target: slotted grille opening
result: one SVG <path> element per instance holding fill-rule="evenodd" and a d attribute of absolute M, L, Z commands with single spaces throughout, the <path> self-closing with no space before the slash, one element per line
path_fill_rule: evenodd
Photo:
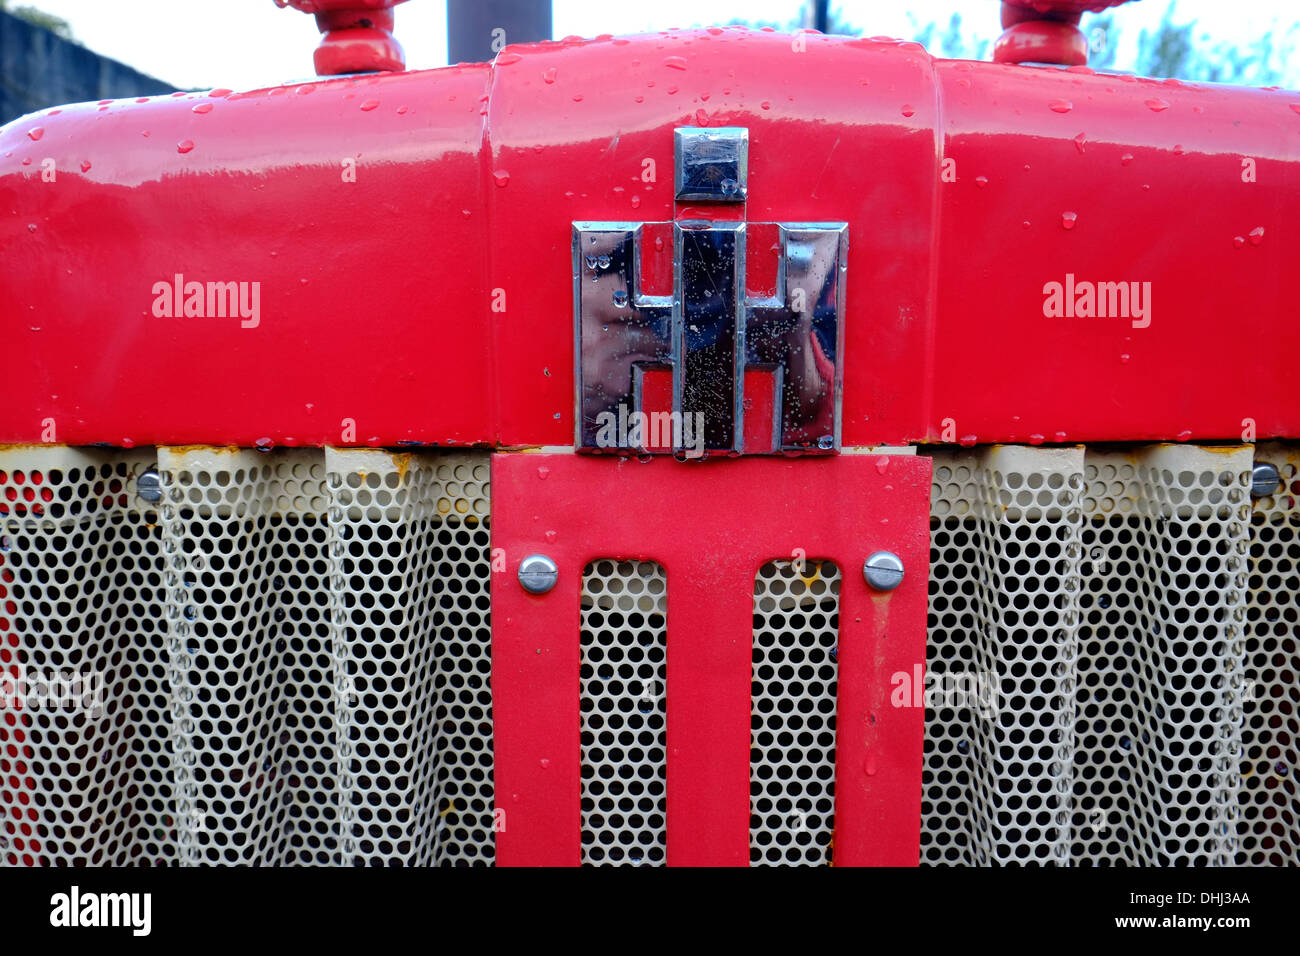
<path fill-rule="evenodd" d="M 658 563 L 609 560 L 594 561 L 584 569 L 581 593 L 581 765 L 582 863 L 586 865 L 665 865 L 666 850 L 666 574 Z"/>
<path fill-rule="evenodd" d="M 752 667 L 750 860 L 752 865 L 824 865 L 829 864 L 834 822 L 834 777 L 836 746 L 837 656 L 840 571 L 832 561 L 773 561 L 764 565 L 755 578 Z"/>

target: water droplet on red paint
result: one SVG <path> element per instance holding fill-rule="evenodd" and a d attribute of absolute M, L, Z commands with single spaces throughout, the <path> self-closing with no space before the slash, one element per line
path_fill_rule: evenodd
<path fill-rule="evenodd" d="M 503 52 L 498 54 L 494 61 L 495 65 L 500 66 L 510 65 L 519 61 L 522 57 L 518 54 L 513 52 Z"/>
<path fill-rule="evenodd" d="M 1067 113 L 1071 111 L 1073 107 L 1072 102 L 1062 99 L 1050 101 L 1048 105 L 1053 112 L 1062 113 Z"/>
<path fill-rule="evenodd" d="M 1243 236 L 1235 236 L 1233 239 L 1233 244 L 1235 248 L 1240 248 L 1244 247 L 1246 241 Z"/>
<path fill-rule="evenodd" d="M 233 91 L 226 88 L 218 88 L 211 91 L 209 95 L 213 97 L 228 97 Z"/>
<path fill-rule="evenodd" d="M 1178 441 L 1186 441 L 1191 438 L 1192 434 L 1193 434 L 1191 430 L 1184 430 L 1179 432 L 1176 437 Z"/>
<path fill-rule="evenodd" d="M 909 104 L 904 104 L 901 109 L 901 114 L 905 117 L 910 117 L 914 115 L 915 111 L 914 107 Z"/>
<path fill-rule="evenodd" d="M 549 478 L 550 470 L 548 466 L 539 466 L 537 470 L 538 476 L 542 479 L 546 479 L 548 476 Z"/>
<path fill-rule="evenodd" d="M 32 161 L 31 157 L 27 157 L 22 160 L 22 165 L 31 165 Z"/>
<path fill-rule="evenodd" d="M 1081 154 L 1085 152 L 1086 140 L 1086 134 L 1081 132 L 1073 140 L 1078 151 Z"/>
<path fill-rule="evenodd" d="M 973 447 L 978 441 L 977 436 L 973 434 L 970 434 L 959 437 L 958 444 L 963 447 Z"/>
<path fill-rule="evenodd" d="M 1128 363 L 1131 357 L 1129 353 L 1121 353 L 1119 357 L 1122 364 L 1123 363 Z"/>
<path fill-rule="evenodd" d="M 544 535 L 545 539 L 548 543 L 553 543 L 557 539 L 558 535 L 556 531 L 552 530 L 547 530 Z"/>
<path fill-rule="evenodd" d="M 674 95 L 680 90 L 676 85 L 672 85 L 666 88 L 666 93 L 669 95 Z"/>
<path fill-rule="evenodd" d="M 409 110 L 408 106 L 403 105 L 398 107 L 396 111 L 398 115 L 405 115 Z"/>
<path fill-rule="evenodd" d="M 92 167 L 91 162 L 87 160 L 83 160 L 80 165 L 81 171 L 84 173 L 89 171 Z"/>
<path fill-rule="evenodd" d="M 368 100 L 359 105 L 362 111 L 371 111 L 377 108 L 380 105 L 378 100 Z"/>
<path fill-rule="evenodd" d="M 205 114 L 209 113 L 214 109 L 214 105 L 208 101 L 203 103 L 199 103 L 192 107 L 192 112 L 199 114 Z"/>
<path fill-rule="evenodd" d="M 178 153 L 185 154 L 193 150 L 195 145 L 193 141 L 188 139 L 182 141 L 177 144 L 177 149 Z"/>
<path fill-rule="evenodd" d="M 542 768 L 549 768 L 550 764 L 550 760 L 547 758 L 541 758 L 539 763 Z"/>
<path fill-rule="evenodd" d="M 556 81 L 557 70 L 554 66 L 543 72 L 543 81 L 548 84 L 552 84 Z"/>
<path fill-rule="evenodd" d="M 37 141 L 41 139 L 44 133 L 44 129 L 38 126 L 30 129 L 27 134 L 30 139 L 34 141 Z"/>
<path fill-rule="evenodd" d="M 657 252 L 661 252 L 664 247 L 664 242 L 662 237 L 656 237 L 654 242 L 655 248 Z"/>
<path fill-rule="evenodd" d="M 582 93 L 576 93 L 572 95 L 572 99 L 575 103 L 583 101 L 584 97 Z"/>
<path fill-rule="evenodd" d="M 760 105 L 761 109 L 766 110 L 771 110 L 771 103 L 768 101 L 762 101 Z"/>
<path fill-rule="evenodd" d="M 509 183 L 510 176 L 509 172 L 504 170 L 498 170 L 493 173 L 493 177 L 496 183 L 500 187 L 504 187 Z"/>
<path fill-rule="evenodd" d="M 1265 231 L 1264 227 L 1260 226 L 1250 231 L 1248 235 L 1250 243 L 1257 246 L 1262 243 Z"/>
<path fill-rule="evenodd" d="M 1067 211 L 1062 214 L 1062 227 L 1067 230 L 1073 229 L 1077 221 L 1078 216 L 1076 212 L 1071 211 Z"/>
<path fill-rule="evenodd" d="M 672 69 L 683 70 L 687 70 L 687 62 L 685 58 L 681 56 L 669 56 L 664 59 L 664 66 Z"/>
<path fill-rule="evenodd" d="M 701 127 L 708 127 L 709 115 L 704 109 L 697 109 L 695 116 L 697 125 Z"/>
<path fill-rule="evenodd" d="M 883 475 L 888 469 L 888 465 L 889 463 L 887 458 L 882 456 L 877 459 L 875 466 L 878 472 Z"/>
<path fill-rule="evenodd" d="M 988 178 L 984 176 L 976 176 L 975 181 L 976 185 L 980 187 L 985 187 L 988 183 Z"/>
<path fill-rule="evenodd" d="M 1030 228 L 1032 224 L 1029 220 L 1022 221 L 1022 226 L 1025 228 Z"/>
<path fill-rule="evenodd" d="M 147 138 L 151 135 L 149 129 L 148 131 L 147 129 L 142 131 L 141 135 L 146 138 Z"/>
<path fill-rule="evenodd" d="M 631 204 L 633 208 L 638 208 L 641 202 L 641 199 L 639 195 L 633 195 L 631 198 Z"/>
<path fill-rule="evenodd" d="M 1039 445 L 1043 443 L 1045 439 L 1044 435 L 1037 433 L 1033 433 L 1028 436 L 1028 442 L 1032 445 Z"/>
<path fill-rule="evenodd" d="M 463 209 L 462 212 L 463 217 L 469 219 L 472 215 L 472 211 L 469 209 Z"/>
<path fill-rule="evenodd" d="M 135 100 L 136 104 L 141 104 L 149 102 L 149 97 L 140 97 Z"/>
<path fill-rule="evenodd" d="M 1167 101 L 1159 98 L 1150 98 L 1145 101 L 1145 105 L 1153 112 L 1162 112 L 1168 109 L 1170 105 Z"/>
<path fill-rule="evenodd" d="M 1126 166 L 1130 164 L 1134 158 L 1131 153 L 1124 153 L 1121 157 L 1121 164 Z"/>
<path fill-rule="evenodd" d="M 864 770 L 865 774 L 870 776 L 877 774 L 878 764 L 875 754 L 869 754 L 864 762 Z"/>

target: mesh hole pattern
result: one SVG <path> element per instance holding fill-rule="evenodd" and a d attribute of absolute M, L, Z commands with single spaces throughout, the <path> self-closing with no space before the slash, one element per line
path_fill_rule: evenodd
<path fill-rule="evenodd" d="M 383 451 L 186 449 L 107 451 L 52 448 L 0 450 L 0 675 L 7 698 L 0 707 L 0 863 L 5 865 L 244 864 L 269 865 L 490 864 L 494 858 L 490 676 L 488 455 L 484 454 L 391 454 Z M 15 703 L 28 675 L 89 674 L 94 704 L 74 710 Z M 157 463 L 164 499 L 153 505 L 138 496 L 137 476 Z"/>
<path fill-rule="evenodd" d="M 1224 865 L 1237 855 L 1246 664 L 1245 632 L 1251 450 L 1153 446 L 1128 451 L 999 447 L 934 455 L 922 859 L 927 864 L 1043 863 L 1063 864 Z"/>
<path fill-rule="evenodd" d="M 666 858 L 666 574 L 658 563 L 600 559 L 584 568 L 581 591 L 581 860 L 587 866 L 635 865 L 663 866 Z"/>
<path fill-rule="evenodd" d="M 828 865 L 834 822 L 834 783 L 838 678 L 837 655 L 840 571 L 832 561 L 795 562 L 786 560 L 765 563 L 755 578 L 752 668 L 750 865 Z"/>

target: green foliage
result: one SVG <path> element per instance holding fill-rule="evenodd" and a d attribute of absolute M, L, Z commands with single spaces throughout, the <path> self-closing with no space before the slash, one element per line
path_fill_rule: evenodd
<path fill-rule="evenodd" d="M 0 9 L 16 17 L 34 25 L 45 29 L 66 40 L 75 42 L 71 27 L 68 21 L 30 6 L 8 7 L 9 0 L 0 0 Z"/>

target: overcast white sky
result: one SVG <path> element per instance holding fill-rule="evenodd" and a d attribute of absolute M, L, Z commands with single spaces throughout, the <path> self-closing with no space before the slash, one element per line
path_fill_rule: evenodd
<path fill-rule="evenodd" d="M 320 38 L 312 17 L 290 9 L 278 9 L 272 0 L 12 0 L 11 6 L 30 5 L 67 19 L 81 44 L 182 88 L 256 88 L 312 75 L 312 52 Z M 553 0 L 553 36 L 625 33 L 727 22 L 735 18 L 783 23 L 799 15 L 801 0 Z M 940 33 L 954 12 L 961 13 L 965 30 L 992 39 L 1000 33 L 998 0 L 832 0 L 832 5 L 868 35 L 914 36 L 916 23 L 938 22 Z M 1175 23 L 1193 19 L 1216 40 L 1243 46 L 1274 29 L 1291 27 L 1300 13 L 1298 0 L 1177 0 Z M 396 8 L 397 36 L 405 48 L 409 69 L 435 67 L 447 64 L 445 0 L 412 0 Z M 1140 0 L 1115 11 L 1119 43 L 1115 68 L 1131 70 L 1139 31 L 1157 26 L 1170 0 Z"/>

